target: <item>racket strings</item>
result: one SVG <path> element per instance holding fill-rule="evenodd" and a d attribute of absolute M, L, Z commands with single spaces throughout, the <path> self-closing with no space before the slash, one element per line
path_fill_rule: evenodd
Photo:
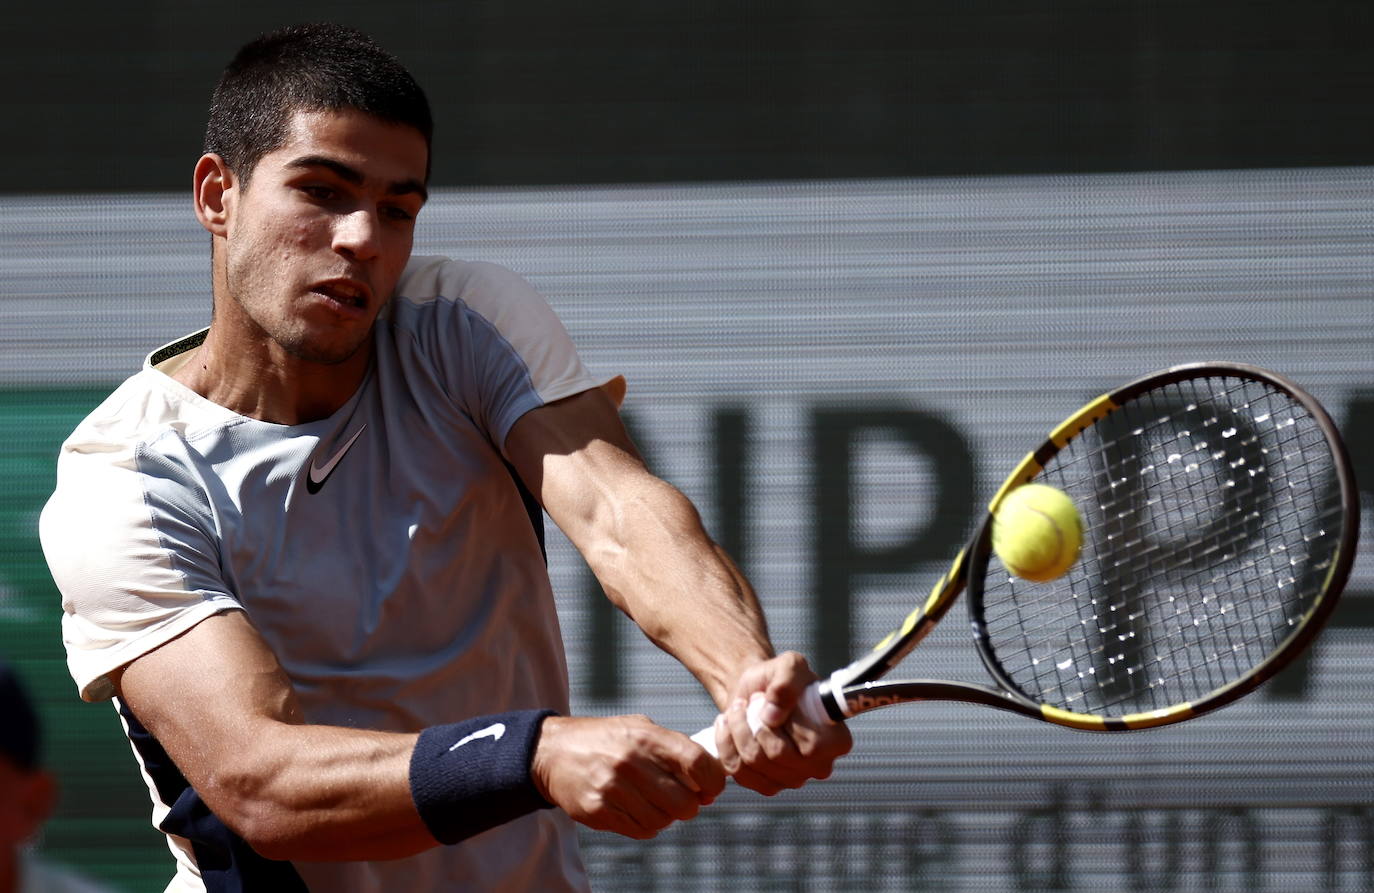
<path fill-rule="evenodd" d="M 1183 621 L 1178 625 L 1179 648 L 1163 657 L 1156 655 L 1162 662 L 1176 664 L 1179 673 L 1189 673 L 1209 689 L 1219 687 L 1247 669 L 1266 654 L 1274 641 L 1265 642 L 1267 623 L 1261 623 L 1264 611 L 1248 614 L 1237 610 L 1230 621 L 1240 633 L 1239 640 L 1244 649 L 1231 640 L 1230 629 L 1223 624 L 1222 633 L 1227 634 L 1227 642 L 1218 642 L 1207 630 L 1217 621 L 1207 613 L 1209 598 L 1204 594 L 1201 608 L 1192 605 L 1169 619 L 1173 622 Z M 1241 528 L 1226 536 L 1219 531 L 1208 541 L 1200 541 L 1189 557 L 1190 562 L 1218 561 L 1229 562 L 1236 560 L 1234 548 L 1245 545 L 1262 532 Z M 1186 498 L 1196 504 L 1200 490 L 1197 477 L 1184 477 Z M 1184 576 L 1180 586 L 1186 591 L 1199 591 L 1200 581 Z M 1145 549 L 1140 557 L 1146 567 L 1150 565 L 1159 549 Z M 1243 453 L 1226 464 L 1232 471 L 1247 464 Z M 1237 448 L 1243 450 L 1259 441 L 1257 435 L 1237 441 Z M 1255 497 L 1243 495 L 1235 497 L 1236 507 L 1255 503 Z M 1245 658 L 1231 661 L 1235 671 L 1227 673 L 1225 656 L 1229 655 Z M 1243 575 L 1257 564 L 1251 561 L 1241 564 L 1237 572 Z M 1251 523 L 1260 517 L 1260 512 L 1252 510 L 1243 519 Z M 1236 606 L 1223 603 L 1217 610 L 1224 614 Z M 1250 645 L 1259 645 L 1256 659 L 1250 659 Z M 1215 576 L 1210 582 L 1214 588 L 1225 580 Z M 1263 473 L 1265 467 L 1260 464 L 1249 473 Z M 1235 508 L 1227 505 L 1224 509 L 1236 515 Z"/>
<path fill-rule="evenodd" d="M 1069 492 L 1084 514 L 1085 537 L 1080 559 L 1067 575 L 1049 584 L 1029 584 L 1011 577 L 992 561 L 983 588 L 983 618 L 995 659 L 1013 684 L 1031 698 L 1078 712 L 1115 715 L 1156 710 L 1201 698 L 1248 675 L 1299 627 L 1321 592 L 1339 540 L 1341 510 L 1325 436 L 1303 408 L 1284 393 L 1248 379 L 1205 378 L 1168 385 L 1129 402 L 1069 442 L 1045 468 L 1039 479 Z"/>

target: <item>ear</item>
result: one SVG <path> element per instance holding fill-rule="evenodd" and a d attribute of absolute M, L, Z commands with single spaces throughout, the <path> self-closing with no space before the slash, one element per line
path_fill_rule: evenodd
<path fill-rule="evenodd" d="M 204 154 L 197 163 L 194 172 L 194 185 L 193 196 L 197 218 L 206 230 L 216 236 L 225 236 L 232 207 L 234 191 L 237 185 L 235 176 L 223 159 L 216 154 Z"/>

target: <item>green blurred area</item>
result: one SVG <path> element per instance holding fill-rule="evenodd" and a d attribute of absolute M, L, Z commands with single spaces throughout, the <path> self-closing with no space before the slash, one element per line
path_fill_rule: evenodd
<path fill-rule="evenodd" d="M 88 704 L 81 701 L 67 669 L 60 631 L 61 601 L 45 564 L 38 537 L 38 519 L 55 481 L 55 463 L 60 444 L 84 415 L 108 393 L 109 388 L 45 388 L 37 389 L 0 389 L 0 554 L 0 653 L 18 668 L 37 705 L 44 727 L 46 761 L 62 787 L 58 811 L 44 831 L 40 847 L 46 858 L 75 867 L 124 891 L 162 890 L 172 875 L 172 861 L 162 837 L 150 826 L 150 802 L 114 709 L 108 704 Z"/>

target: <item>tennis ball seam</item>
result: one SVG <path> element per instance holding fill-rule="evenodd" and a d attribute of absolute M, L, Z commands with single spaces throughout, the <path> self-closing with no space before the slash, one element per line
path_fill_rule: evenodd
<path fill-rule="evenodd" d="M 1081 517 L 1070 496 L 1052 485 L 1029 483 L 1011 490 L 995 512 L 993 532 L 993 548 L 1007 570 L 1016 576 L 1031 582 L 1047 582 L 1061 576 L 1078 560 L 1083 530 Z M 1033 565 L 1026 562 L 1039 558 Z"/>
<path fill-rule="evenodd" d="M 1048 522 L 1056 540 L 1056 547 L 1053 552 L 1054 559 L 1034 568 L 1019 567 L 1009 562 L 1008 566 L 1016 575 L 1024 577 L 1028 574 L 1037 574 L 1050 567 L 1056 567 L 1063 563 L 1065 552 L 1065 539 L 1064 532 L 1054 517 L 1043 509 L 1030 505 L 1024 505 L 1019 507 L 1043 518 Z"/>

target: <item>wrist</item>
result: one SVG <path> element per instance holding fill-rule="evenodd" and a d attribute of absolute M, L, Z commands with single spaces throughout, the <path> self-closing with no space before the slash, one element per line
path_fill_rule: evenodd
<path fill-rule="evenodd" d="M 552 806 L 531 779 L 531 763 L 543 723 L 554 711 L 528 710 L 491 715 L 423 730 L 410 757 L 409 777 L 412 798 L 419 816 L 435 839 L 444 844 L 452 844 L 534 811 Z"/>
<path fill-rule="evenodd" d="M 718 688 L 711 688 L 710 692 L 722 711 L 728 708 L 735 699 L 752 691 L 756 685 L 755 677 L 761 672 L 759 668 L 774 658 L 774 654 L 760 650 L 742 657 L 726 667 L 722 668 L 719 678 Z"/>

